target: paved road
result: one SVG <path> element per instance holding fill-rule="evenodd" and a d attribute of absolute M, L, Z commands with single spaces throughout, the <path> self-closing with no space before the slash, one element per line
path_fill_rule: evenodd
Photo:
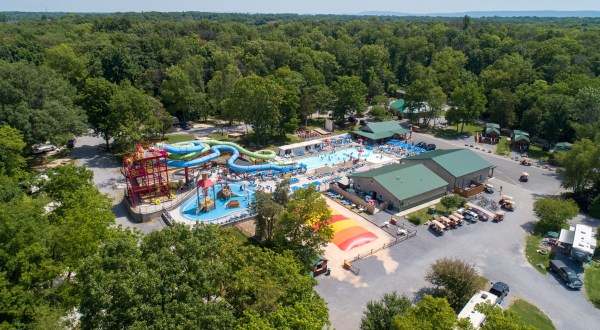
<path fill-rule="evenodd" d="M 125 209 L 121 202 L 123 197 L 123 188 L 117 188 L 117 184 L 124 184 L 124 179 L 119 170 L 120 164 L 114 156 L 106 152 L 102 149 L 104 142 L 102 138 L 91 136 L 83 136 L 77 138 L 76 145 L 72 152 L 72 156 L 76 158 L 76 165 L 84 165 L 94 172 L 94 182 L 101 192 L 107 194 L 113 198 L 114 204 L 112 210 L 116 217 L 116 224 L 136 228 L 144 233 L 148 233 L 156 229 L 161 229 L 164 225 L 161 221 L 157 220 L 151 222 L 140 224 L 134 222 L 128 217 Z"/>
<path fill-rule="evenodd" d="M 542 275 L 527 262 L 524 255 L 524 239 L 533 219 L 532 206 L 535 199 L 554 194 L 560 190 L 558 178 L 551 172 L 536 168 L 527 168 L 531 175 L 530 182 L 522 184 L 514 180 L 524 167 L 512 161 L 481 153 L 484 158 L 496 165 L 496 186 L 503 185 L 505 193 L 513 195 L 518 203 L 516 212 L 508 214 L 502 223 L 481 222 L 450 231 L 441 237 L 434 236 L 425 226 L 419 226 L 417 236 L 378 254 L 354 263 L 360 270 L 359 283 L 340 280 L 338 276 L 319 276 L 317 290 L 326 300 L 330 309 L 330 319 L 335 329 L 357 329 L 364 309 L 369 300 L 379 299 L 384 293 L 395 290 L 416 298 L 429 289 L 424 276 L 432 262 L 443 257 L 455 257 L 473 263 L 491 282 L 504 281 L 512 287 L 509 298 L 522 297 L 536 305 L 550 317 L 558 329 L 595 329 L 600 323 L 600 313 L 585 297 L 584 291 L 569 290 L 551 274 Z M 413 134 L 414 140 L 436 143 L 439 148 L 458 147 L 462 141 L 449 143 L 440 139 L 419 134 Z M 384 262 L 389 259 L 399 265 L 391 272 L 384 267 Z M 345 272 L 340 266 L 331 264 L 332 272 Z M 387 219 L 387 213 L 379 216 Z M 578 221 L 587 221 L 583 216 Z"/>

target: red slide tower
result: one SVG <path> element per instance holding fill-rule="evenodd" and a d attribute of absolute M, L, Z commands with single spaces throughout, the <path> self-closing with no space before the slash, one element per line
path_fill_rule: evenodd
<path fill-rule="evenodd" d="M 168 169 L 166 164 L 167 154 L 164 150 L 151 149 L 146 150 L 141 145 L 136 145 L 137 152 L 124 157 L 123 162 L 123 173 L 126 179 L 127 189 L 127 197 L 131 199 L 133 207 L 135 207 L 146 199 L 150 199 L 147 202 L 155 204 L 160 204 L 163 197 L 171 198 L 171 194 L 168 173 Z"/>

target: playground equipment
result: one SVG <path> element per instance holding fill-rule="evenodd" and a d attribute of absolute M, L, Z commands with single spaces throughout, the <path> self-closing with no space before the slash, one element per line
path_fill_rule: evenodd
<path fill-rule="evenodd" d="M 264 171 L 269 170 L 287 172 L 301 168 L 294 164 L 284 165 L 279 165 L 270 163 L 257 165 L 239 165 L 234 162 L 239 158 L 241 154 L 253 159 L 269 160 L 275 158 L 275 152 L 270 150 L 263 150 L 255 152 L 249 151 L 234 143 L 230 142 L 212 140 L 208 140 L 203 142 L 197 141 L 182 142 L 177 144 L 169 145 L 159 145 L 158 147 L 168 152 L 168 156 L 167 165 L 172 167 L 181 168 L 186 168 L 201 165 L 205 163 L 221 156 L 221 151 L 231 153 L 232 156 L 228 159 L 227 164 L 229 168 L 237 172 L 245 172 Z M 212 153 L 205 155 L 209 151 Z"/>
<path fill-rule="evenodd" d="M 169 181 L 168 170 L 166 163 L 167 153 L 163 150 L 151 149 L 145 149 L 140 145 L 136 146 L 137 152 L 124 157 L 123 162 L 122 172 L 126 179 L 126 194 L 131 199 L 133 207 L 135 207 L 146 198 L 151 203 L 159 206 L 162 197 L 172 198 Z"/>
<path fill-rule="evenodd" d="M 240 204 L 238 200 L 233 200 L 229 201 L 226 205 L 227 210 L 228 209 L 232 208 L 236 208 L 240 207 Z"/>
<path fill-rule="evenodd" d="M 215 204 L 208 193 L 209 188 L 213 187 L 213 195 L 215 191 L 214 187 L 214 183 L 209 179 L 209 174 L 205 172 L 201 174 L 201 178 L 197 184 L 197 194 L 198 206 L 196 210 L 196 215 L 203 211 L 207 213 L 216 208 Z M 202 194 L 205 200 L 200 201 L 200 190 L 202 190 Z"/>
<path fill-rule="evenodd" d="M 223 186 L 221 190 L 217 193 L 217 197 L 223 199 L 223 200 L 227 200 L 231 198 L 232 194 L 232 192 L 229 186 Z"/>

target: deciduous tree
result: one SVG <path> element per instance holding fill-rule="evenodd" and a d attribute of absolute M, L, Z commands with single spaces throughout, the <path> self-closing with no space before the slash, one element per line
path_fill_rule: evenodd
<path fill-rule="evenodd" d="M 534 204 L 534 212 L 538 220 L 535 224 L 535 230 L 537 233 L 544 234 L 550 231 L 558 231 L 571 219 L 576 216 L 579 211 L 578 207 L 573 200 L 569 199 L 565 200 L 553 198 L 544 198 L 536 201 Z"/>
<path fill-rule="evenodd" d="M 456 310 L 460 310 L 466 303 L 477 291 L 482 289 L 487 280 L 481 276 L 474 266 L 462 260 L 451 258 L 442 258 L 433 263 L 425 278 L 429 282 L 436 286 L 436 295 L 446 298 L 449 304 Z"/>
<path fill-rule="evenodd" d="M 360 328 L 363 330 L 387 330 L 392 329 L 392 325 L 396 316 L 402 315 L 411 308 L 412 304 L 408 297 L 399 295 L 395 292 L 384 294 L 380 300 L 376 301 L 369 301 L 367 304 L 366 309 L 362 318 Z"/>

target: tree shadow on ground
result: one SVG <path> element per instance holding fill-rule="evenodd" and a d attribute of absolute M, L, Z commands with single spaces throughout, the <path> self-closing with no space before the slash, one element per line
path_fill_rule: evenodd
<path fill-rule="evenodd" d="M 413 298 L 413 303 L 420 301 L 423 297 L 425 294 L 434 296 L 436 292 L 436 289 L 433 287 L 428 287 L 424 286 L 414 293 Z"/>

